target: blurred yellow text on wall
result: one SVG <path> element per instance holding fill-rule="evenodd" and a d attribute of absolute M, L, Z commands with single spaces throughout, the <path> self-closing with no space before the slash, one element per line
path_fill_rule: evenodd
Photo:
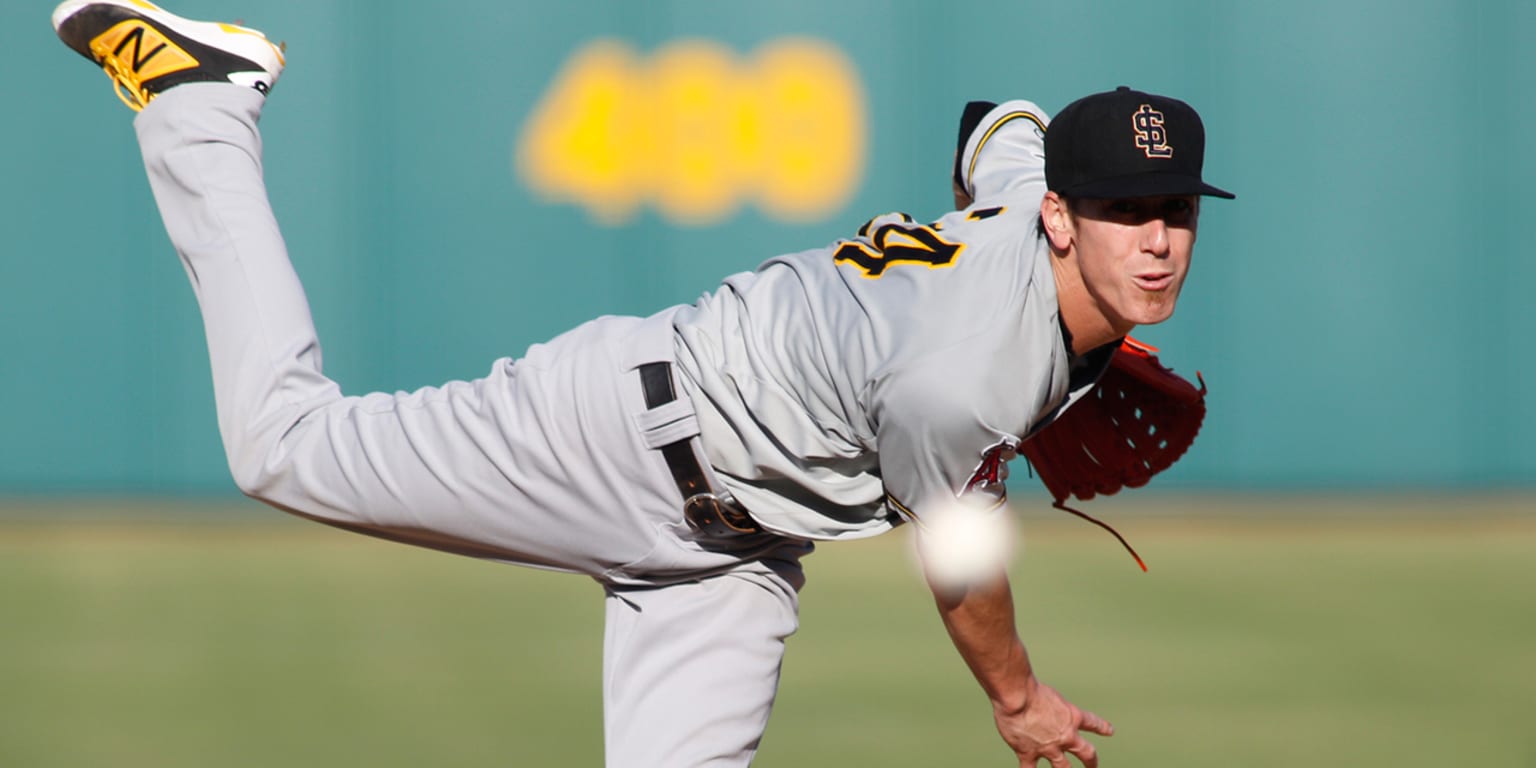
<path fill-rule="evenodd" d="M 692 39 L 672 42 L 646 58 L 618 40 L 596 40 L 571 55 L 523 127 L 515 162 L 525 184 L 549 201 L 576 203 L 604 225 L 626 224 L 643 205 L 651 205 L 670 223 L 692 227 L 718 222 L 750 203 L 777 221 L 804 222 L 823 217 L 845 204 L 861 181 L 867 144 L 864 88 L 854 64 L 832 44 L 809 38 L 785 37 L 768 42 L 747 59 L 712 41 Z"/>

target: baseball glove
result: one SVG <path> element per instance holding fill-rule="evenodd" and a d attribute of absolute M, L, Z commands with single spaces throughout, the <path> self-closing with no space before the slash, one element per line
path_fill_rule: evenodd
<path fill-rule="evenodd" d="M 1156 349 L 1127 337 L 1116 351 L 1109 366 L 1094 389 L 1020 447 L 1022 451 L 1051 494 L 1056 508 L 1075 514 L 1112 532 L 1146 571 L 1146 565 L 1120 534 L 1104 523 L 1064 504 L 1069 495 L 1086 502 L 1099 494 L 1112 495 L 1124 487 L 1140 487 L 1176 462 L 1188 449 L 1200 429 L 1205 413 L 1206 385 L 1198 372 L 1199 388 L 1159 363 Z"/>

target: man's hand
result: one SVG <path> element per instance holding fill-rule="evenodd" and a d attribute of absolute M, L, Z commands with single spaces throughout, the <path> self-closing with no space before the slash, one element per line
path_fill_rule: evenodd
<path fill-rule="evenodd" d="M 1000 735 L 1014 750 L 1019 758 L 1021 768 L 1036 768 L 1040 759 L 1047 759 L 1051 768 L 1071 768 L 1067 754 L 1076 756 L 1085 768 L 1097 768 L 1098 762 L 1095 747 L 1083 738 L 1080 731 L 1087 731 L 1105 736 L 1113 735 L 1113 725 L 1092 713 L 1083 711 L 1065 700 L 1052 688 L 1031 678 L 1028 694 L 1022 709 L 1011 712 L 994 703 L 994 716 Z"/>
<path fill-rule="evenodd" d="M 1028 654 L 1016 631 L 1011 593 L 1006 574 L 1000 571 L 992 581 L 961 590 L 946 589 L 930 580 L 939 613 L 956 647 L 992 703 L 998 732 L 1019 757 L 1021 768 L 1037 768 L 1039 759 L 1049 759 L 1051 768 L 1072 768 L 1067 754 L 1076 756 L 1085 768 L 1098 768 L 1096 749 L 1080 735 L 1083 730 L 1109 737 L 1114 731 L 1108 722 L 1065 701 L 1057 691 L 1036 680 Z"/>

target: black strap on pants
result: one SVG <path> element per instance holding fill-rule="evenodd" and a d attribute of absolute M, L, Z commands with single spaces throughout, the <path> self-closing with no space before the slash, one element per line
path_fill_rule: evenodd
<path fill-rule="evenodd" d="M 696 530 L 715 536 L 761 533 L 763 529 L 743 510 L 730 501 L 722 498 L 710 490 L 705 474 L 696 457 L 690 444 L 692 437 L 664 445 L 659 448 L 684 499 L 683 509 L 685 517 Z M 675 400 L 676 394 L 672 383 L 671 366 L 668 362 L 655 362 L 639 366 L 642 388 L 647 409 L 653 409 Z"/>

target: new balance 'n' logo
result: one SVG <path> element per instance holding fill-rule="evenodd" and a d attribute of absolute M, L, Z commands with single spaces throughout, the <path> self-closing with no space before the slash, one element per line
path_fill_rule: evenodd
<path fill-rule="evenodd" d="M 139 25 L 122 38 L 112 53 L 116 56 L 122 57 L 123 51 L 132 43 L 133 48 L 133 54 L 129 61 L 131 71 L 140 72 L 145 64 L 157 54 L 166 49 L 170 43 L 163 41 L 146 54 L 143 53 L 143 44 L 147 27 Z"/>
<path fill-rule="evenodd" d="M 117 24 L 91 41 L 91 50 L 103 60 L 110 58 L 116 61 L 118 66 L 133 74 L 142 82 L 199 66 L 198 60 L 154 27 L 141 20 L 132 19 Z"/>

